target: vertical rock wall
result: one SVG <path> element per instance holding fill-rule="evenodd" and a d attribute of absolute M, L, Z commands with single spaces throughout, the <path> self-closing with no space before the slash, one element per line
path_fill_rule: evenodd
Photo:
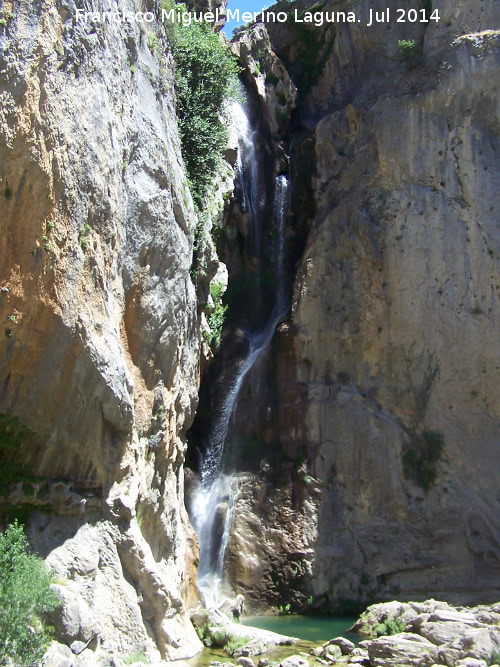
<path fill-rule="evenodd" d="M 181 160 L 175 113 L 171 59 L 157 22 L 142 24 L 75 20 L 82 3 L 54 1 L 12 3 L 7 0 L 2 7 L 7 26 L 0 27 L 0 287 L 0 411 L 5 432 L 18 435 L 15 452 L 2 452 L 17 468 L 17 486 L 1 503 L 5 520 L 21 507 L 30 510 L 30 539 L 61 577 L 59 588 L 64 601 L 61 640 L 86 642 L 96 635 L 104 648 L 172 658 L 192 656 L 201 646 L 187 617 L 183 600 L 189 593 L 196 549 L 183 506 L 184 435 L 191 422 L 197 399 L 199 341 L 195 291 L 189 276 L 195 219 Z M 159 12 L 159 3 L 149 2 L 140 7 L 130 0 L 116 3 L 118 10 Z M 106 2 L 85 3 L 86 12 L 109 9 Z"/>
<path fill-rule="evenodd" d="M 458 602 L 479 602 L 498 598 L 500 551 L 498 500 L 500 347 L 498 343 L 500 238 L 498 232 L 500 15 L 494 2 L 433 2 L 440 13 L 439 23 L 312 26 L 318 46 L 316 61 L 306 63 L 296 25 L 267 24 L 273 47 L 298 85 L 299 105 L 295 118 L 291 173 L 307 169 L 292 160 L 314 141 L 314 206 L 310 207 L 307 243 L 297 270 L 291 316 L 279 329 L 267 368 L 275 366 L 278 382 L 277 396 L 262 432 L 273 451 L 280 446 L 285 458 L 272 480 L 262 474 L 258 494 L 244 487 L 228 560 L 232 572 L 245 571 L 236 587 L 276 604 L 276 588 L 268 583 L 283 578 L 291 603 L 340 610 L 376 598 L 435 596 Z M 248 549 L 257 534 L 265 545 L 258 566 L 245 570 L 239 551 Z M 354 10 L 365 19 L 371 3 L 338 2 L 324 10 Z M 398 40 L 415 38 L 414 62 L 398 57 Z M 420 8 L 419 2 L 387 3 L 395 17 L 397 8 Z M 317 63 L 316 78 L 305 81 L 300 69 Z M 295 213 L 308 217 L 301 202 L 295 200 Z M 279 537 L 275 532 L 275 516 L 283 517 Z M 313 3 L 302 2 L 299 13 Z"/>
<path fill-rule="evenodd" d="M 495 582 L 500 560 L 500 526 L 498 522 L 498 471 L 500 350 L 498 340 L 500 250 L 496 206 L 500 169 L 497 151 L 499 127 L 499 38 L 500 17 L 490 3 L 433 3 L 442 12 L 440 25 L 431 25 L 421 38 L 422 52 L 420 67 L 392 59 L 397 39 L 414 35 L 365 28 L 364 45 L 370 54 L 370 41 L 385 41 L 385 48 L 372 53 L 374 76 L 366 75 L 359 92 L 334 94 L 339 81 L 350 82 L 344 47 L 349 38 L 340 28 L 330 64 L 305 104 L 317 114 L 325 102 L 319 92 L 331 86 L 330 109 L 315 127 L 317 212 L 296 280 L 292 316 L 283 349 L 283 390 L 285 397 L 294 381 L 303 402 L 282 408 L 280 419 L 282 441 L 290 452 L 304 446 L 311 473 L 323 486 L 318 515 L 318 532 L 310 591 L 317 601 L 338 609 L 345 602 L 381 597 L 432 595 L 461 602 L 494 599 L 500 594 Z M 304 426 L 299 432 L 288 429 L 290 410 L 299 408 Z M 386 60 L 388 76 L 382 84 L 379 62 Z"/>

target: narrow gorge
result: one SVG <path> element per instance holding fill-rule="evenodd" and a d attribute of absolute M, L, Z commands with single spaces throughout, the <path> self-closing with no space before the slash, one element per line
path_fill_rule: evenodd
<path fill-rule="evenodd" d="M 376 601 L 412 600 L 411 623 L 422 612 L 415 602 L 433 598 L 457 605 L 489 604 L 500 600 L 500 95 L 500 8 L 497 0 L 387 0 L 383 7 L 394 19 L 367 24 L 373 2 L 281 0 L 274 6 L 287 20 L 249 23 L 224 42 L 239 64 L 239 88 L 220 112 L 228 133 L 217 177 L 201 198 L 193 189 L 180 114 L 179 61 L 159 0 L 4 0 L 0 4 L 0 313 L 0 529 L 19 519 L 32 546 L 56 573 L 55 588 L 63 602 L 50 619 L 60 651 L 75 655 L 49 664 L 122 664 L 126 656 L 141 655 L 152 663 L 191 658 L 204 648 L 189 617 L 201 601 L 208 608 L 242 593 L 247 614 L 354 614 Z M 148 14 L 149 21 L 100 21 L 96 14 L 108 10 Z M 356 13 L 356 22 L 306 21 L 306 14 Z M 209 1 L 188 7 L 227 11 Z M 202 159 L 204 143 L 189 137 Z M 95 14 L 78 21 L 78 10 Z"/>

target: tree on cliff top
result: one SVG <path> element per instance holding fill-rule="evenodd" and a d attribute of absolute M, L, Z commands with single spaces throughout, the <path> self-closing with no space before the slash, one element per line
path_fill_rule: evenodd
<path fill-rule="evenodd" d="M 37 665 L 50 638 L 42 620 L 43 614 L 52 610 L 60 603 L 56 593 L 49 588 L 53 578 L 41 558 L 28 552 L 28 543 L 22 527 L 15 521 L 0 537 L 0 664 Z"/>

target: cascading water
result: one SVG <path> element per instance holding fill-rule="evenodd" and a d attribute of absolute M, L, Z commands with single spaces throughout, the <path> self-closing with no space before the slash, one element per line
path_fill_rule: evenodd
<path fill-rule="evenodd" d="M 253 253 L 260 256 L 261 242 L 259 211 L 258 180 L 258 167 L 255 146 L 255 131 L 251 128 L 249 120 L 242 105 L 238 102 L 233 102 L 229 108 L 230 122 L 236 134 L 238 146 L 237 158 L 235 166 L 235 174 L 241 185 L 243 196 L 243 206 L 250 213 L 251 233 L 250 246 Z"/>
<path fill-rule="evenodd" d="M 248 346 L 247 353 L 238 363 L 232 381 L 213 421 L 200 468 L 200 480 L 192 496 L 190 507 L 191 520 L 200 544 L 200 561 L 198 569 L 198 587 L 208 608 L 218 605 L 219 588 L 223 577 L 224 554 L 230 535 L 238 490 L 238 476 L 223 473 L 223 456 L 231 421 L 245 378 L 273 337 L 278 322 L 287 310 L 285 292 L 285 221 L 288 204 L 288 182 L 285 176 L 279 176 L 276 180 L 273 211 L 276 245 L 274 249 L 276 256 L 276 295 L 273 309 L 265 327 L 258 331 L 247 331 Z M 260 268 L 262 248 L 261 218 L 259 196 L 258 169 L 255 146 L 255 134 L 241 105 L 235 102 L 231 109 L 231 116 L 238 142 L 238 153 L 235 171 L 241 187 L 243 204 L 250 217 L 250 251 L 257 260 L 257 269 Z"/>
<path fill-rule="evenodd" d="M 275 308 L 279 310 L 281 318 L 286 312 L 287 308 L 286 298 L 285 241 L 285 229 L 286 215 L 289 205 L 288 197 L 289 193 L 289 184 L 286 176 L 281 175 L 276 178 L 274 201 L 274 212 L 276 229 L 277 261 L 277 277 L 276 304 Z"/>

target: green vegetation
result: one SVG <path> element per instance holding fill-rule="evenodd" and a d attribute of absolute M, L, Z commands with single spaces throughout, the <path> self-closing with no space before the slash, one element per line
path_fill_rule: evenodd
<path fill-rule="evenodd" d="M 221 627 L 215 630 L 211 635 L 212 643 L 218 646 L 223 646 L 227 643 L 228 639 L 228 634 L 225 629 Z"/>
<path fill-rule="evenodd" d="M 288 602 L 288 604 L 282 605 L 279 606 L 279 615 L 286 615 L 291 614 L 291 606 Z"/>
<path fill-rule="evenodd" d="M 162 420 L 164 419 L 165 415 L 165 408 L 164 404 L 161 404 L 157 407 L 155 415 L 157 419 Z"/>
<path fill-rule="evenodd" d="M 209 616 L 207 611 L 203 611 L 203 625 L 199 626 L 194 626 L 197 634 L 203 644 L 207 647 L 215 646 L 224 647 L 224 650 L 231 655 L 239 648 L 249 642 L 251 638 L 247 637 L 238 637 L 231 635 L 225 627 L 209 628 Z"/>
<path fill-rule="evenodd" d="M 189 189 L 198 215 L 198 223 L 194 236 L 194 249 L 191 276 L 193 283 L 206 276 L 205 263 L 205 252 L 208 229 L 213 218 L 211 196 L 214 190 L 213 183 L 223 167 L 222 155 L 227 143 L 227 129 L 221 118 L 225 102 L 236 97 L 238 64 L 230 49 L 213 30 L 209 23 L 193 23 L 189 25 L 166 19 L 165 28 L 176 64 L 175 73 L 175 87 L 177 98 L 177 113 L 182 155 L 186 169 Z M 188 11 L 184 4 L 175 5 L 172 0 L 163 0 L 162 7 L 168 12 L 172 10 L 182 13 Z M 187 206 L 188 201 L 182 193 Z"/>
<path fill-rule="evenodd" d="M 318 80 L 331 53 L 335 42 L 336 34 L 335 25 L 329 30 L 330 36 L 327 41 L 327 30 L 320 31 L 310 24 L 302 22 L 296 22 L 293 10 L 288 10 L 287 24 L 294 34 L 295 40 L 298 50 L 293 61 L 298 63 L 298 68 L 292 77 L 297 87 L 299 99 L 303 99 Z M 276 8 L 281 9 L 290 6 L 287 1 L 282 0 L 269 10 Z M 319 4 L 306 10 L 311 12 L 323 10 L 323 5 Z M 303 22 L 305 12 L 298 16 Z"/>
<path fill-rule="evenodd" d="M 406 58 L 410 54 L 414 53 L 416 46 L 415 39 L 408 40 L 404 39 L 398 41 L 398 53 L 400 57 Z"/>
<path fill-rule="evenodd" d="M 210 293 L 214 303 L 214 307 L 211 313 L 208 315 L 207 322 L 210 328 L 210 333 L 206 332 L 205 338 L 205 342 L 215 349 L 220 346 L 222 330 L 224 324 L 226 311 L 228 306 L 223 303 L 224 287 L 221 283 L 212 282 L 210 286 Z"/>
<path fill-rule="evenodd" d="M 405 626 L 405 622 L 401 619 L 392 618 L 388 618 L 382 623 L 377 626 L 375 630 L 377 636 L 385 636 L 398 634 L 404 631 Z"/>
<path fill-rule="evenodd" d="M 49 641 L 49 633 L 42 620 L 43 614 L 57 608 L 59 599 L 56 593 L 49 588 L 54 576 L 48 572 L 42 559 L 35 555 L 28 553 L 28 543 L 21 526 L 15 521 L 0 537 L 0 610 L 0 664 L 35 665 L 40 660 Z"/>
<path fill-rule="evenodd" d="M 158 51 L 159 47 L 159 41 L 157 36 L 155 35 L 151 35 L 151 33 L 148 37 L 148 46 L 150 50 L 154 53 L 154 52 Z"/>
<path fill-rule="evenodd" d="M 150 664 L 150 663 L 146 656 L 142 653 L 134 653 L 124 658 L 123 659 L 124 664 L 129 665 L 131 665 L 137 663 Z"/>
<path fill-rule="evenodd" d="M 420 51 L 417 47 L 416 43 L 414 39 L 409 40 L 405 39 L 398 41 L 398 57 L 399 59 L 408 63 L 410 67 L 416 67 L 420 62 Z"/>
<path fill-rule="evenodd" d="M 207 626 L 203 625 L 204 626 L 195 626 L 196 632 L 199 638 L 206 647 L 212 646 L 212 640 Z"/>
<path fill-rule="evenodd" d="M 237 651 L 237 650 L 251 641 L 251 637 L 239 637 L 231 636 L 225 646 L 223 650 L 231 656 Z"/>
<path fill-rule="evenodd" d="M 24 462 L 25 457 L 22 452 L 23 445 L 34 443 L 34 434 L 30 429 L 23 426 L 18 419 L 5 414 L 0 414 L 0 495 L 5 495 L 12 484 L 19 482 L 31 482 L 36 480 L 33 476 L 30 468 Z"/>
<path fill-rule="evenodd" d="M 88 247 L 88 235 L 92 230 L 91 226 L 89 224 L 85 224 L 79 235 L 80 244 L 82 249 L 85 253 Z"/>
<path fill-rule="evenodd" d="M 227 141 L 227 131 L 220 117 L 225 101 L 229 99 L 234 90 L 238 66 L 228 46 L 224 44 L 208 23 L 194 23 L 187 25 L 166 20 L 165 25 L 176 63 L 175 84 L 178 102 L 177 107 L 182 154 L 187 170 L 191 192 L 198 211 L 203 209 L 206 197 L 221 164 L 221 156 Z M 175 7 L 170 0 L 163 0 L 163 6 L 167 11 Z M 174 10 L 184 12 L 188 9 L 183 5 L 176 5 Z"/>
<path fill-rule="evenodd" d="M 405 477 L 414 481 L 426 491 L 435 483 L 438 473 L 437 468 L 437 464 L 441 458 L 442 453 L 445 443 L 443 434 L 439 432 L 426 430 L 421 434 L 411 434 L 410 439 L 403 447 L 402 460 Z"/>

